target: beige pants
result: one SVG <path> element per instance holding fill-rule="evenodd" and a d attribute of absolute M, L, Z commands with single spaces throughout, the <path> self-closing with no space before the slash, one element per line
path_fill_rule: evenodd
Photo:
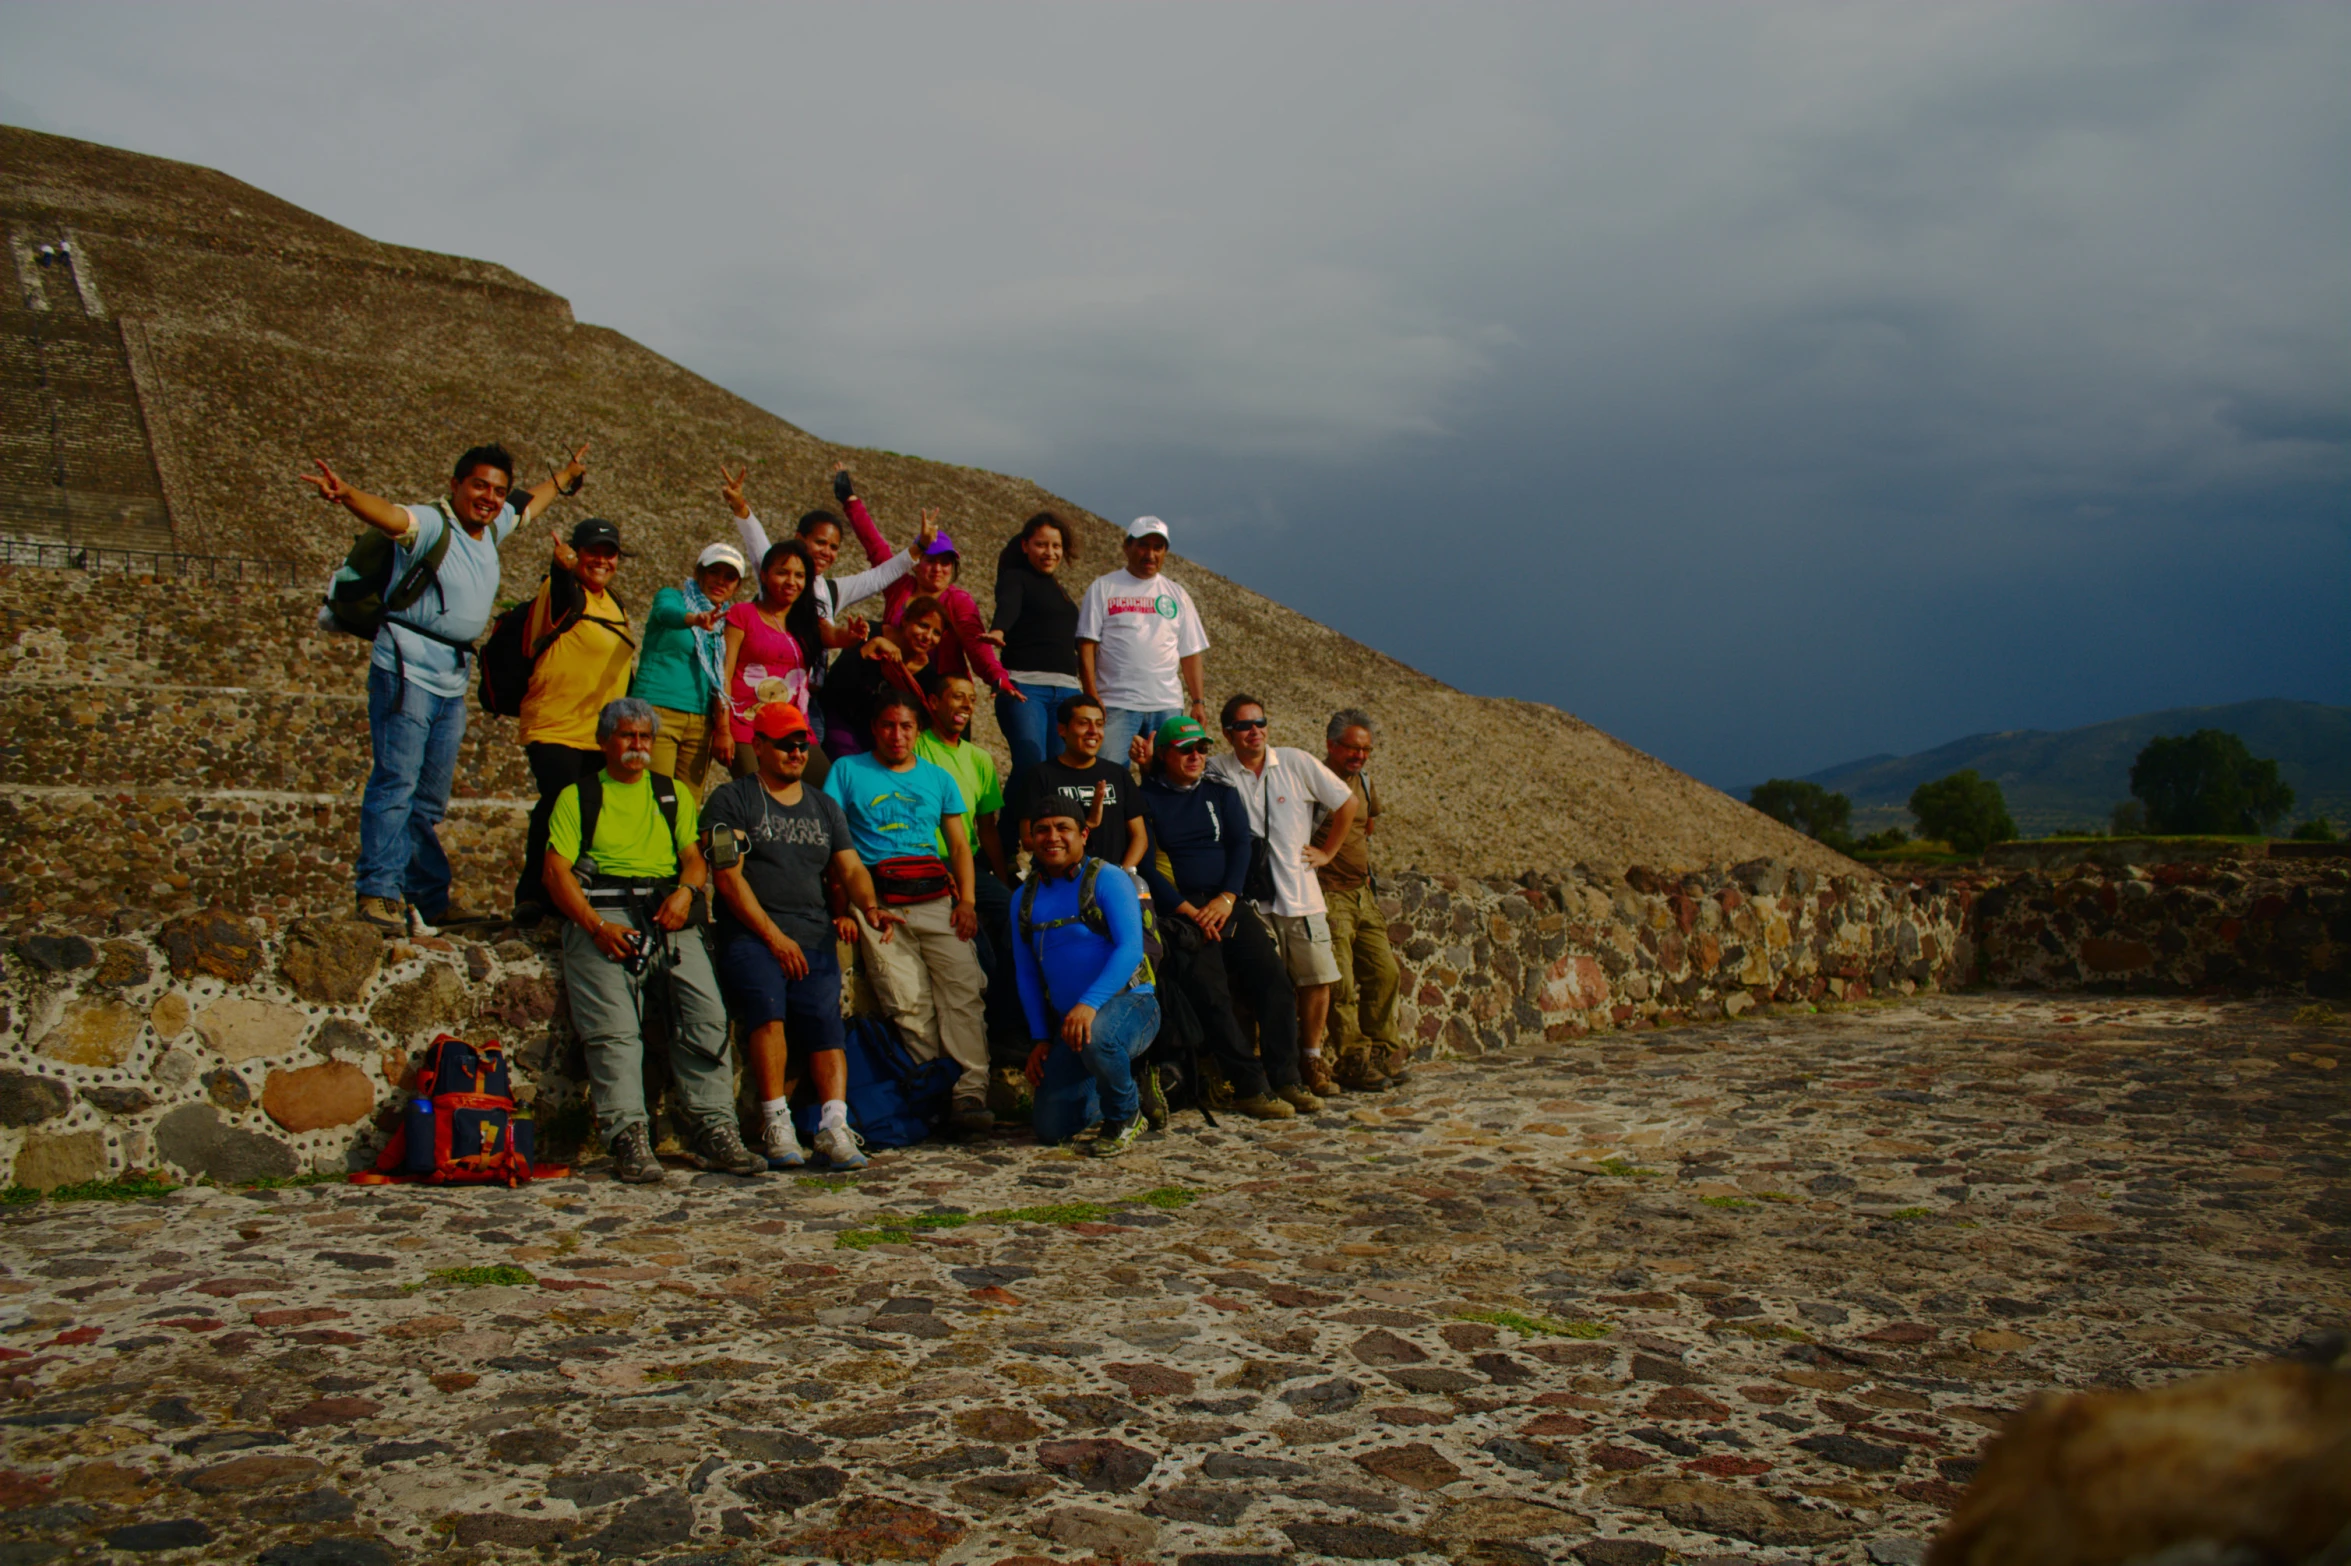
<path fill-rule="evenodd" d="M 988 1054 L 983 1007 L 985 980 L 973 943 L 957 937 L 950 923 L 952 898 L 944 897 L 890 909 L 906 918 L 885 944 L 859 919 L 859 944 L 869 979 L 885 1013 L 899 1029 L 917 1061 L 929 1061 L 943 1053 L 963 1069 L 955 1094 L 957 1100 L 984 1100 L 987 1090 Z"/>
<path fill-rule="evenodd" d="M 699 803 L 703 793 L 703 782 L 711 756 L 711 728 L 709 715 L 656 706 L 661 728 L 654 742 L 651 771 L 669 776 L 693 791 Z"/>
<path fill-rule="evenodd" d="M 1403 1048 L 1396 1021 L 1399 986 L 1399 969 L 1388 937 L 1386 920 L 1369 885 L 1343 891 L 1325 890 L 1328 924 L 1339 977 L 1332 996 L 1330 1037 L 1341 1052 L 1364 1044 Z"/>

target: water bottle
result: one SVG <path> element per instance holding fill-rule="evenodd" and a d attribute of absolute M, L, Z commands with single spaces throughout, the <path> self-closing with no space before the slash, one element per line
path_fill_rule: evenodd
<path fill-rule="evenodd" d="M 408 1103 L 405 1116 L 404 1169 L 410 1174 L 431 1174 L 436 1166 L 436 1117 L 434 1104 L 430 1098 L 414 1097 Z"/>

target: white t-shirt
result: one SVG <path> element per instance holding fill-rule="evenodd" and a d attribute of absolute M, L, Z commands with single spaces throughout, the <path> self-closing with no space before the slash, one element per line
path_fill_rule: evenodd
<path fill-rule="evenodd" d="M 1352 798 L 1349 786 L 1318 759 L 1303 750 L 1270 746 L 1262 773 L 1252 773 L 1235 754 L 1219 754 L 1210 761 L 1205 773 L 1235 787 L 1244 801 L 1253 834 L 1266 838 L 1276 894 L 1273 913 L 1283 916 L 1320 915 L 1328 911 L 1318 878 L 1301 856 L 1313 837 L 1317 804 L 1333 813 Z"/>
<path fill-rule="evenodd" d="M 1080 603 L 1076 634 L 1079 641 L 1097 641 L 1096 690 L 1104 706 L 1135 711 L 1181 710 L 1186 702 L 1179 669 L 1180 658 L 1202 654 L 1210 647 L 1196 607 L 1185 588 L 1164 574 L 1141 579 L 1122 568 L 1094 579 Z"/>

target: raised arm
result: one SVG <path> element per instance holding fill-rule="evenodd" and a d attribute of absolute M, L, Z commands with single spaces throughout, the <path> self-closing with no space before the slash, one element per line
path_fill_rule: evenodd
<path fill-rule="evenodd" d="M 565 466 L 523 493 L 520 504 L 515 504 L 515 496 L 509 495 L 509 503 L 514 504 L 518 515 L 518 525 L 529 524 L 559 497 L 577 494 L 585 479 L 588 444 L 584 443 L 574 453 Z"/>
<path fill-rule="evenodd" d="M 324 459 L 313 459 L 319 472 L 298 474 L 299 479 L 313 487 L 322 501 L 338 506 L 397 540 L 406 537 L 416 526 L 416 519 L 407 508 L 347 485 Z"/>
<path fill-rule="evenodd" d="M 833 489 L 846 514 L 870 565 L 878 566 L 891 557 L 892 548 L 875 523 L 863 499 L 855 493 L 853 480 L 846 464 L 836 463 L 832 475 Z"/>
<path fill-rule="evenodd" d="M 969 593 L 959 588 L 950 588 L 944 596 L 943 604 L 961 647 L 973 668 L 998 692 L 1010 692 L 1012 682 L 985 633 L 975 602 Z"/>
<path fill-rule="evenodd" d="M 741 473 L 731 473 L 721 464 L 721 495 L 735 519 L 739 535 L 745 547 L 748 569 L 755 583 L 770 542 L 762 525 L 748 504 L 742 488 L 749 470 L 747 462 Z"/>

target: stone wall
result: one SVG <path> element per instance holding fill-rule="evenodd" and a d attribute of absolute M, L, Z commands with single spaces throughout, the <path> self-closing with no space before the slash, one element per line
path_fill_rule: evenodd
<path fill-rule="evenodd" d="M 2351 868 L 2323 864 L 2252 877 L 2200 864 L 1913 883 L 1833 877 L 1765 861 L 1674 877 L 1636 867 L 1619 878 L 1585 868 L 1505 882 L 1406 873 L 1383 881 L 1382 903 L 1404 972 L 1400 1025 L 1423 1056 L 1477 1055 L 1527 1042 L 1738 1016 L 1772 1004 L 1838 1004 L 1975 984 L 2116 990 L 2267 988 L 2323 996 L 2351 994 Z M 0 1164 L 19 1185 L 49 1187 L 141 1168 L 225 1181 L 358 1167 L 381 1146 L 414 1052 L 442 1030 L 504 1040 L 515 1063 L 518 1097 L 535 1106 L 554 1150 L 585 1129 L 583 1071 L 565 1019 L 557 950 L 547 941 L 386 940 L 369 926 L 283 915 L 260 897 L 243 909 L 205 908 L 160 922 L 18 921 L 0 964 Z M 220 823 L 203 823 L 200 842 L 228 841 Z"/>
<path fill-rule="evenodd" d="M 2064 871 L 2008 877 L 1982 887 L 1974 921 L 1979 981 L 2015 987 L 2166 993 L 2219 989 L 2275 989 L 2327 998 L 2351 997 L 2351 866 L 2320 860 L 2237 860 L 2106 868 L 2084 863 Z"/>

